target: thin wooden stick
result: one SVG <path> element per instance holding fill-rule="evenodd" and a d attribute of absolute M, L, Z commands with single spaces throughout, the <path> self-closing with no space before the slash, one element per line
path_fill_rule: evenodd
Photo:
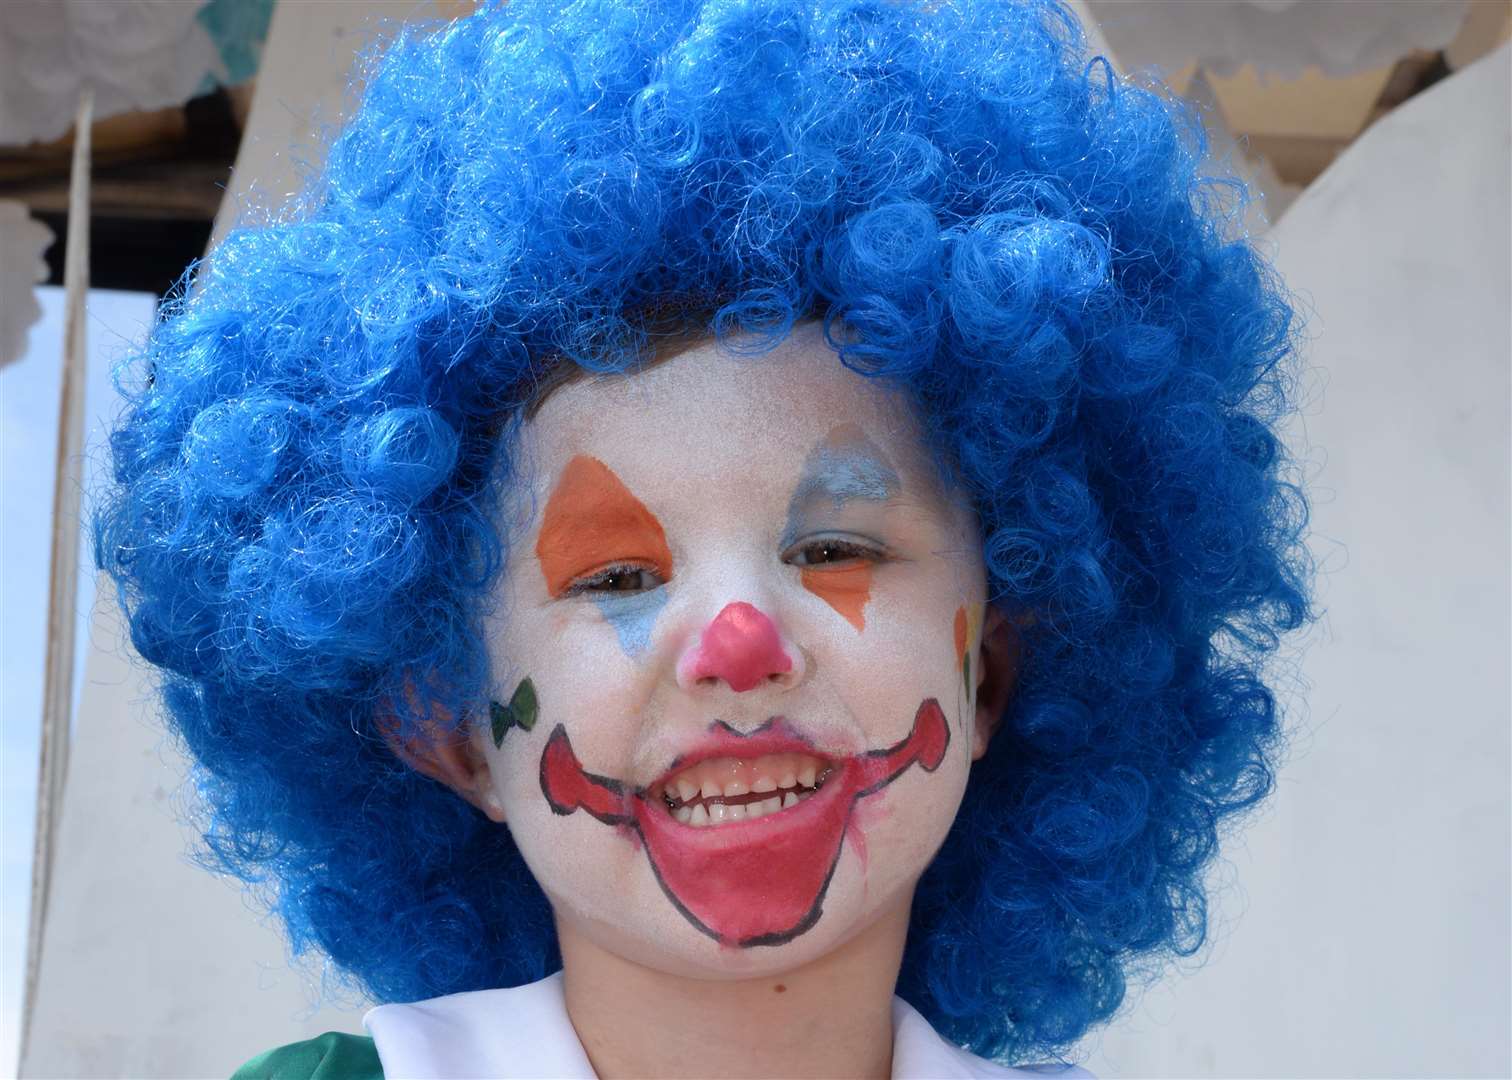
<path fill-rule="evenodd" d="M 21 1061 L 25 1061 L 45 928 L 54 853 L 67 770 L 72 708 L 80 529 L 83 418 L 86 381 L 86 304 L 89 280 L 90 165 L 93 90 L 87 86 L 81 91 L 75 123 L 64 271 L 66 295 L 65 335 L 56 460 L 43 707 L 24 1006 L 20 1036 Z"/>

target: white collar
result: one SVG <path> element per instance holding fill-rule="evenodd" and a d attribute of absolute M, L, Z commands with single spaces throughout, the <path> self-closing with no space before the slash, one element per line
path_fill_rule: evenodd
<path fill-rule="evenodd" d="M 386 1080 L 472 1080 L 478 1078 L 566 1078 L 595 1080 L 595 1073 L 567 1015 L 561 971 L 527 986 L 455 994 L 409 1004 L 382 1005 L 367 1012 L 363 1021 L 376 1046 Z M 894 1031 L 893 1078 L 944 1080 L 963 1078 L 1040 1078 L 1051 1075 L 1064 1080 L 1092 1080 L 1091 1074 L 1075 1066 L 1035 1066 L 1025 1069 L 1009 1069 L 962 1050 L 940 1037 L 922 1015 L 900 998 L 894 997 L 892 1012 Z"/>

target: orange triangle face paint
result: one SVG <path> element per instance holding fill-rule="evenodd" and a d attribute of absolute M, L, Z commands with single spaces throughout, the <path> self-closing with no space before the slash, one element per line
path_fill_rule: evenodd
<path fill-rule="evenodd" d="M 902 483 L 884 454 L 855 422 L 836 425 L 809 454 L 790 503 L 781 546 L 790 547 L 807 529 L 823 529 L 847 504 L 880 507 L 898 495 Z M 805 567 L 799 577 L 804 588 L 827 603 L 859 632 L 865 629 L 865 609 L 871 598 L 873 567 L 871 563 Z"/>
<path fill-rule="evenodd" d="M 859 631 L 865 630 L 864 608 L 870 599 L 873 566 L 869 562 L 822 569 L 806 567 L 800 572 L 800 581 L 804 588 L 827 603 Z"/>
<path fill-rule="evenodd" d="M 550 596 L 559 597 L 576 577 L 616 560 L 637 561 L 648 564 L 665 579 L 672 575 L 672 557 L 660 522 L 627 488 L 611 468 L 592 456 L 576 455 L 566 464 L 548 501 L 535 548 Z"/>

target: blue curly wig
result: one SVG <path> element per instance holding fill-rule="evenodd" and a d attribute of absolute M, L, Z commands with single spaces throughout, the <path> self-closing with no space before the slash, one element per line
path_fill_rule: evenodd
<path fill-rule="evenodd" d="M 1129 975 L 1199 948 L 1207 931 L 1203 877 L 1224 824 L 1268 795 L 1284 740 L 1265 665 L 1283 634 L 1310 620 L 1305 501 L 1275 430 L 1291 407 L 1298 326 L 1284 287 L 1236 227 L 1244 186 L 1210 169 L 1200 123 L 1181 105 L 1089 58 L 1076 17 L 1051 0 L 903 3 L 754 0 L 517 0 L 450 24 L 407 29 L 369 61 L 360 108 L 332 143 L 325 168 L 282 221 L 233 232 L 171 302 L 125 376 L 129 405 L 112 438 L 115 483 L 95 514 L 97 560 L 116 580 L 137 651 L 162 671 L 167 717 L 197 764 L 207 864 L 261 886 L 300 952 L 313 945 L 382 1002 L 534 981 L 559 964 L 548 905 L 506 831 L 392 755 L 376 719 L 420 671 L 447 715 L 466 715 L 492 691 L 481 629 L 509 542 L 498 515 L 514 471 L 511 432 L 556 372 L 633 370 L 655 349 L 654 311 L 704 311 L 695 329 L 761 352 L 803 318 L 823 317 L 841 363 L 904 389 L 980 516 L 992 601 L 1029 617 L 1018 689 L 986 756 L 974 765 L 958 821 L 918 888 L 899 989 L 950 1040 L 1003 1062 L 1062 1051 L 1119 1007 Z"/>

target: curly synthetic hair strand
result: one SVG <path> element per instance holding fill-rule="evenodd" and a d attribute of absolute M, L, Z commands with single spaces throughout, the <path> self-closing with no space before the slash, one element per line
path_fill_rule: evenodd
<path fill-rule="evenodd" d="M 510 539 L 498 521 L 522 410 L 557 364 L 596 373 L 631 370 L 654 350 L 658 306 L 668 297 L 720 297 L 702 329 L 758 358 L 800 319 L 822 315 L 841 363 L 904 388 L 979 515 L 993 602 L 1029 613 L 1018 691 L 969 783 L 960 817 L 918 889 L 899 989 L 949 1039 L 1006 1062 L 1063 1050 L 1120 1005 L 1128 976 L 1163 955 L 1195 952 L 1206 933 L 1204 875 L 1223 825 L 1267 795 L 1282 742 L 1276 701 L 1261 675 L 1281 636 L 1309 619 L 1304 502 L 1275 430 L 1289 408 L 1297 328 L 1284 287 L 1236 228 L 1244 187 L 1211 171 L 1199 122 L 1182 105 L 1087 58 L 1080 25 L 1055 2 L 512 1 L 450 24 L 406 29 L 369 63 L 361 102 L 302 201 L 281 220 L 234 231 L 169 304 L 125 382 L 130 404 L 112 439 L 115 484 L 96 511 L 96 558 L 117 581 L 137 651 L 162 670 L 167 717 L 194 760 L 205 816 L 204 861 L 265 889 L 298 950 L 318 948 L 381 1002 L 532 981 L 559 963 L 548 906 L 509 836 L 445 788 L 397 762 L 375 719 L 423 672 L 440 716 L 463 716 L 492 689 L 481 629 Z"/>

